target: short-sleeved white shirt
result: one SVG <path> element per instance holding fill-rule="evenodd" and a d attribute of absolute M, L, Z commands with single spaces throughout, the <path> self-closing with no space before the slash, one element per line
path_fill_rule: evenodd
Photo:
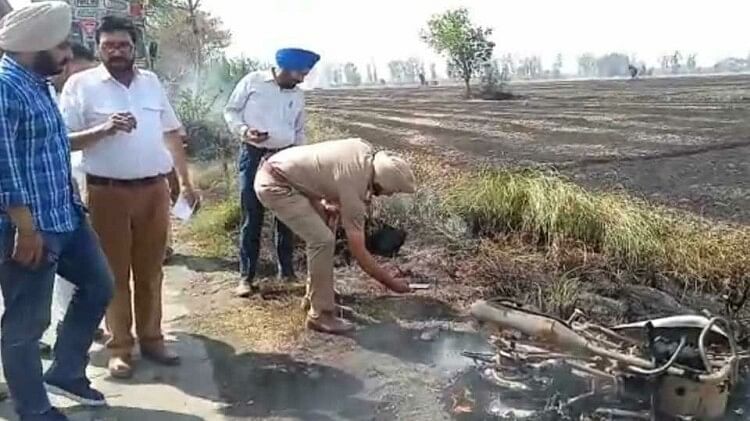
<path fill-rule="evenodd" d="M 168 100 L 166 93 L 160 81 L 154 73 L 139 69 L 128 88 L 113 78 L 103 65 L 75 74 L 66 82 L 60 97 L 60 107 L 68 128 L 72 132 L 82 131 L 104 123 L 111 114 L 122 112 L 131 112 L 137 120 L 137 128 L 130 133 L 121 132 L 100 141 L 83 151 L 82 168 L 86 174 L 103 177 L 126 180 L 144 178 L 169 173 L 173 166 L 173 160 L 164 140 L 164 133 L 181 129 L 181 124 Z"/>

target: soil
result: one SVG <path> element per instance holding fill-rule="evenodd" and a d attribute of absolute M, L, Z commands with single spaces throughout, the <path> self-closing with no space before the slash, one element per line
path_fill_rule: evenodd
<path fill-rule="evenodd" d="M 313 420 L 432 420 L 467 419 L 465 394 L 471 394 L 476 372 L 471 360 L 460 356 L 463 351 L 488 352 L 490 348 L 464 312 L 472 300 L 498 293 L 498 285 L 513 285 L 529 294 L 553 280 L 544 266 L 509 258 L 495 264 L 496 281 L 491 284 L 477 283 L 465 266 L 472 263 L 459 251 L 449 250 L 446 243 L 418 236 L 409 238 L 396 263 L 420 282 L 430 283 L 432 288 L 407 297 L 389 296 L 356 270 L 342 265 L 335 273 L 342 303 L 355 308 L 358 331 L 349 337 L 331 337 L 301 330 L 303 315 L 297 303 L 304 290 L 302 286 L 276 285 L 266 243 L 263 292 L 247 300 L 232 298 L 231 291 L 237 278 L 234 261 L 196 257 L 187 249 L 173 261 L 190 273 L 180 291 L 191 314 L 182 321 L 185 329 L 200 335 L 212 363 L 225 417 L 230 419 Z M 512 91 L 524 99 L 505 101 L 464 100 L 458 88 L 435 88 L 314 91 L 308 96 L 311 110 L 355 135 L 387 147 L 423 149 L 460 163 L 511 166 L 552 166 L 582 184 L 595 189 L 622 189 L 658 202 L 718 219 L 744 223 L 750 218 L 749 169 L 742 155 L 750 151 L 747 116 L 750 111 L 750 77 L 729 77 L 540 83 L 512 85 Z M 632 320 L 709 309 L 717 314 L 723 310 L 720 300 L 663 285 L 633 286 L 624 277 L 619 280 L 589 278 L 575 304 L 602 322 Z M 474 419 L 493 419 L 486 408 L 470 408 L 476 411 Z"/>
<path fill-rule="evenodd" d="M 460 162 L 508 166 L 553 166 L 588 187 L 607 189 L 622 189 L 667 205 L 690 210 L 711 217 L 746 223 L 750 217 L 750 169 L 744 157 L 750 153 L 750 119 L 750 76 L 655 78 L 642 80 L 549 82 L 511 84 L 510 90 L 524 99 L 512 101 L 465 100 L 459 88 L 434 87 L 414 89 L 320 90 L 309 94 L 308 108 L 355 135 L 380 144 L 413 148 L 421 147 Z"/>

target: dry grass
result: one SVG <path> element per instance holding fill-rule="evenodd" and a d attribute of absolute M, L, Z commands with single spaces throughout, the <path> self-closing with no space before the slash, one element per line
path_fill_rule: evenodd
<path fill-rule="evenodd" d="M 750 229 L 713 223 L 685 213 L 668 211 L 624 195 L 592 193 L 557 176 L 535 171 L 520 171 L 484 170 L 463 177 L 445 192 L 445 204 L 449 213 L 459 215 L 470 223 L 476 233 L 487 235 L 515 233 L 523 233 L 529 242 L 549 250 L 557 250 L 563 247 L 575 247 L 587 253 L 606 255 L 612 267 L 633 272 L 659 273 L 693 285 L 697 288 L 722 286 L 728 280 L 741 281 L 750 267 L 750 259 L 746 252 L 750 244 Z"/>
<path fill-rule="evenodd" d="M 316 143 L 324 141 L 347 138 L 351 136 L 348 132 L 328 123 L 322 116 L 315 114 L 309 114 L 306 123 L 305 133 L 308 143 Z"/>
<path fill-rule="evenodd" d="M 495 238 L 496 248 L 504 249 L 509 235 L 521 239 L 536 252 L 541 251 L 562 273 L 573 267 L 591 265 L 591 256 L 596 256 L 597 271 L 604 266 L 615 274 L 623 271 L 643 277 L 666 276 L 698 289 L 722 287 L 745 281 L 745 274 L 750 272 L 750 229 L 719 224 L 684 213 L 657 207 L 625 195 L 590 192 L 555 174 L 535 170 L 511 171 L 492 169 L 473 170 L 455 167 L 433 156 L 410 151 L 405 153 L 412 163 L 420 185 L 419 193 L 410 197 L 396 197 L 379 201 L 374 213 L 393 224 L 410 228 L 425 227 L 437 229 L 454 244 L 466 239 L 467 232 L 486 238 Z M 210 205 L 197 217 L 192 229 L 193 236 L 208 249 L 217 254 L 234 252 L 233 240 L 240 219 L 236 201 L 231 199 Z M 308 121 L 308 137 L 313 141 L 347 137 L 347 133 L 327 124 L 323 118 L 313 115 Z"/>
<path fill-rule="evenodd" d="M 243 346 L 260 353 L 275 353 L 297 341 L 304 330 L 305 313 L 299 308 L 299 301 L 291 298 L 285 298 L 278 300 L 269 300 L 251 301 L 241 306 L 233 306 L 226 310 L 216 311 L 202 316 L 192 321 L 191 326 L 195 328 L 198 334 L 213 337 L 230 337 Z"/>
<path fill-rule="evenodd" d="M 241 216 L 238 199 L 230 197 L 216 202 L 210 203 L 201 209 L 190 224 L 187 231 L 188 237 L 195 247 L 203 256 L 225 256 L 236 254 L 237 247 L 235 239 L 241 222 Z"/>

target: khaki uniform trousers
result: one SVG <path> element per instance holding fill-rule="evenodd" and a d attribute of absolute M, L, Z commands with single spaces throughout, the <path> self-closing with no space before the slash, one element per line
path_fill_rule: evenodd
<path fill-rule="evenodd" d="M 267 166 L 261 166 L 255 178 L 254 188 L 260 202 L 306 243 L 307 264 L 309 280 L 308 289 L 308 296 L 311 304 L 309 312 L 309 317 L 316 318 L 325 313 L 332 314 L 335 310 L 335 299 L 333 269 L 334 264 L 335 242 L 334 234 L 326 222 L 314 208 L 307 197 L 284 182 L 277 179 L 268 171 Z"/>

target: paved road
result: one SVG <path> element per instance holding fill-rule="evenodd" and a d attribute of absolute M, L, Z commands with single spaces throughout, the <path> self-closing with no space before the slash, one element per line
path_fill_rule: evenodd
<path fill-rule="evenodd" d="M 92 362 L 89 373 L 94 385 L 106 395 L 111 407 L 107 409 L 94 411 L 75 407 L 73 402 L 52 396 L 53 404 L 63 408 L 73 421 L 106 420 L 179 421 L 222 420 L 217 388 L 214 382 L 213 368 L 202 342 L 176 330 L 176 323 L 187 313 L 187 309 L 179 303 L 177 283 L 189 274 L 182 268 L 167 268 L 164 294 L 165 308 L 165 326 L 169 339 L 175 341 L 173 345 L 183 358 L 183 365 L 179 368 L 161 368 L 140 360 L 136 377 L 128 382 L 116 382 L 109 378 L 106 371 L 106 356 L 100 345 L 95 345 L 91 353 Z M 17 421 L 10 401 L 0 402 L 0 419 Z M 48 332 L 47 339 L 52 340 L 52 332 Z M 59 313 L 54 308 L 53 314 Z"/>

